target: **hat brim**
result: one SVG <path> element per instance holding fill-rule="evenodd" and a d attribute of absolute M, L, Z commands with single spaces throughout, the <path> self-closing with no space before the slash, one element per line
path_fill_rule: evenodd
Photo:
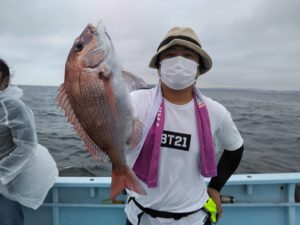
<path fill-rule="evenodd" d="M 201 69 L 200 70 L 200 75 L 201 75 L 207 72 L 212 66 L 212 61 L 210 56 L 199 46 L 188 41 L 180 39 L 175 39 L 171 41 L 166 45 L 162 46 L 152 58 L 149 64 L 149 67 L 152 68 L 158 69 L 159 68 L 158 61 L 158 57 L 160 53 L 169 48 L 176 45 L 179 46 L 183 46 L 188 48 L 194 51 L 199 54 L 202 59 L 203 64 Z"/>

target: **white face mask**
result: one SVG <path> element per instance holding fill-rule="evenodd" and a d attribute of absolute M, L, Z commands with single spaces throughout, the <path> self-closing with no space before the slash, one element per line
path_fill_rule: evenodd
<path fill-rule="evenodd" d="M 174 57 L 166 59 L 160 62 L 160 69 L 161 81 L 170 88 L 176 90 L 181 90 L 186 88 L 192 85 L 196 82 L 196 76 L 197 72 L 198 64 L 192 60 L 185 58 L 181 56 L 176 56 L 178 57 Z"/>

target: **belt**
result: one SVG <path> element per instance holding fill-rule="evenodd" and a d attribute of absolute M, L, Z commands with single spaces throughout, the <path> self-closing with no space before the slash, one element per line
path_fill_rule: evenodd
<path fill-rule="evenodd" d="M 149 215 L 154 218 L 160 217 L 161 218 L 171 218 L 175 220 L 178 220 L 189 215 L 197 212 L 201 210 L 207 211 L 203 208 L 203 207 L 197 210 L 189 212 L 180 213 L 176 213 L 164 211 L 161 211 L 149 208 L 144 207 L 136 201 L 134 197 L 130 197 L 128 201 L 128 203 L 132 200 L 135 204 L 142 212 L 138 214 L 138 225 L 140 224 L 141 218 L 144 213 L 148 214 Z"/>

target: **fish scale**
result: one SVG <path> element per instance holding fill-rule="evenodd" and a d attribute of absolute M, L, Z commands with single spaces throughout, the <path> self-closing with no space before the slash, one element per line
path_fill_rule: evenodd
<path fill-rule="evenodd" d="M 87 131 L 91 137 L 94 137 L 93 141 L 99 146 L 102 146 L 104 150 L 109 147 L 109 143 L 111 143 L 113 139 L 112 133 L 105 131 L 112 130 L 107 127 L 112 125 L 111 121 L 111 113 L 109 107 L 100 107 L 103 105 L 108 105 L 107 98 L 105 95 L 105 92 L 101 92 L 101 86 L 97 85 L 102 80 L 96 81 L 89 79 L 85 84 L 80 86 L 81 88 L 81 93 L 82 105 L 79 107 L 77 107 L 78 113 L 82 108 L 86 109 L 88 113 L 83 114 L 81 119 L 82 125 Z M 99 132 L 101 134 L 101 138 L 94 139 L 99 136 Z M 95 121 L 97 121 L 97 127 L 95 130 Z M 84 79 L 79 80 L 84 83 Z M 99 95 L 101 97 L 95 97 Z"/>

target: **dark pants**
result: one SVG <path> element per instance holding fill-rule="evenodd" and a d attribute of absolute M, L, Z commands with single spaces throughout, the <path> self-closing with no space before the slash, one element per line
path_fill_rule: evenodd
<path fill-rule="evenodd" d="M 211 221 L 209 220 L 207 220 L 204 225 L 212 225 Z M 127 218 L 126 220 L 126 225 L 133 225 Z"/>
<path fill-rule="evenodd" d="M 21 206 L 19 203 L 8 199 L 2 195 L 0 193 L 0 225 L 24 225 L 24 217 Z"/>

